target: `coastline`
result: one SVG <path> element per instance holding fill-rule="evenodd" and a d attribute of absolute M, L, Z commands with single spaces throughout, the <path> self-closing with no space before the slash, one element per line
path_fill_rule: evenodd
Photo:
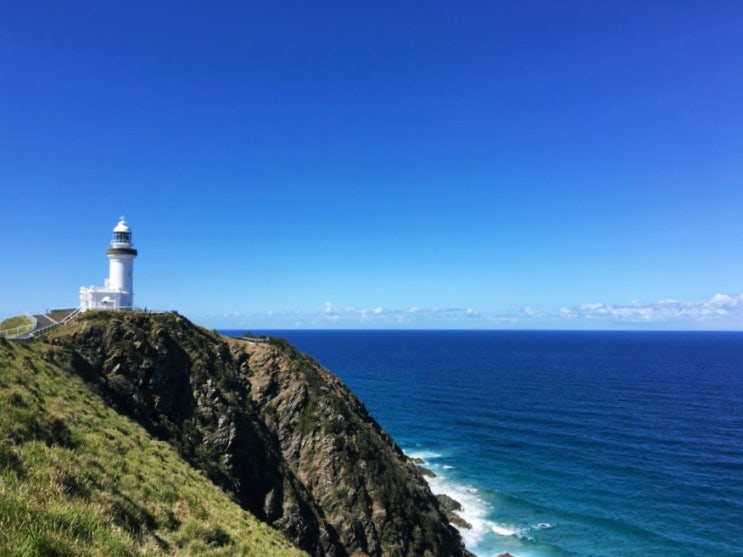
<path fill-rule="evenodd" d="M 448 463 L 443 455 L 429 451 L 404 449 L 404 453 L 420 468 L 434 495 L 438 497 L 443 496 L 455 503 L 460 508 L 449 511 L 456 516 L 450 523 L 458 530 L 467 550 L 477 557 L 544 557 L 548 554 L 535 547 L 527 547 L 536 542 L 529 532 L 535 530 L 551 529 L 556 525 L 545 522 L 532 525 L 520 525 L 498 522 L 493 516 L 495 509 L 493 503 L 487 499 L 478 487 L 469 483 L 461 483 L 452 477 L 451 471 L 455 469 L 454 465 Z"/>
<path fill-rule="evenodd" d="M 424 457 L 424 466 L 437 474 L 431 491 L 466 503 L 465 495 L 473 498 L 458 515 L 465 517 L 479 509 L 486 526 L 478 531 L 459 528 L 467 549 L 480 557 L 495 557 L 506 552 L 517 557 L 564 557 L 568 555 L 622 557 L 628 547 L 641 554 L 738 555 L 734 511 L 743 499 L 743 489 L 731 482 L 730 469 L 741 464 L 740 455 L 729 451 L 731 441 L 740 439 L 738 404 L 743 386 L 740 364 L 741 334 L 693 333 L 472 332 L 411 332 L 285 331 L 279 332 L 338 375 L 361 397 L 368 409 L 410 457 Z"/>

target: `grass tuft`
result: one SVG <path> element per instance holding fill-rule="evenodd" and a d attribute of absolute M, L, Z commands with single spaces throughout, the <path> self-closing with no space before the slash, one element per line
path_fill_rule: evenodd
<path fill-rule="evenodd" d="M 20 478 L 24 472 L 24 468 L 22 460 L 13 447 L 9 445 L 6 441 L 0 439 L 0 472 L 4 473 L 9 472 Z"/>

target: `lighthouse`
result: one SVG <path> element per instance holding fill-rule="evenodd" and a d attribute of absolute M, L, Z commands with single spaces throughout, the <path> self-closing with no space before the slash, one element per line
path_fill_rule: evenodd
<path fill-rule="evenodd" d="M 111 243 L 106 253 L 109 260 L 109 278 L 105 280 L 105 284 L 103 288 L 93 286 L 80 288 L 80 309 L 84 311 L 90 309 L 133 310 L 133 264 L 138 252 L 132 246 L 132 231 L 122 216 L 114 229 Z"/>

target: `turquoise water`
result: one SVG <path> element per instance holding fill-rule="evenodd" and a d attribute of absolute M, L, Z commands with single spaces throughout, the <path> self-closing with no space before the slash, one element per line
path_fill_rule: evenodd
<path fill-rule="evenodd" d="M 468 548 L 481 557 L 489 557 L 508 551 L 517 557 L 671 555 L 718 557 L 743 553 L 743 333 L 379 331 L 274 331 L 269 334 L 285 337 L 343 379 L 408 454 L 422 457 L 437 476 L 430 481 L 435 492 L 447 492 L 464 504 L 463 516 L 474 528 L 461 530 Z"/>

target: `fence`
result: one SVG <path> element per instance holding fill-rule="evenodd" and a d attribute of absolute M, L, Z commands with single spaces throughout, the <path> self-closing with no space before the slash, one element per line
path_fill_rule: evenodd
<path fill-rule="evenodd" d="M 46 317 L 47 321 L 53 321 L 48 325 L 39 328 L 37 318 L 29 314 L 25 315 L 32 323 L 26 325 L 6 330 L 0 331 L 0 336 L 10 340 L 29 340 L 67 323 L 73 319 L 82 312 L 86 311 L 80 308 L 70 308 L 66 317 L 58 322 Z M 157 314 L 172 313 L 177 314 L 177 312 L 172 310 L 167 310 L 142 308 L 131 306 L 105 310 L 92 309 L 87 311 L 130 311 Z M 48 310 L 49 313 L 65 312 L 68 310 Z"/>
<path fill-rule="evenodd" d="M 38 329 L 35 329 L 27 335 L 32 338 L 49 331 L 70 321 L 80 313 L 80 308 L 76 308 L 62 320 Z"/>
<path fill-rule="evenodd" d="M 10 329 L 0 331 L 0 337 L 7 338 L 9 339 L 29 333 L 35 329 L 37 325 L 37 319 L 33 315 L 26 313 L 25 316 L 29 321 L 29 323 Z"/>

